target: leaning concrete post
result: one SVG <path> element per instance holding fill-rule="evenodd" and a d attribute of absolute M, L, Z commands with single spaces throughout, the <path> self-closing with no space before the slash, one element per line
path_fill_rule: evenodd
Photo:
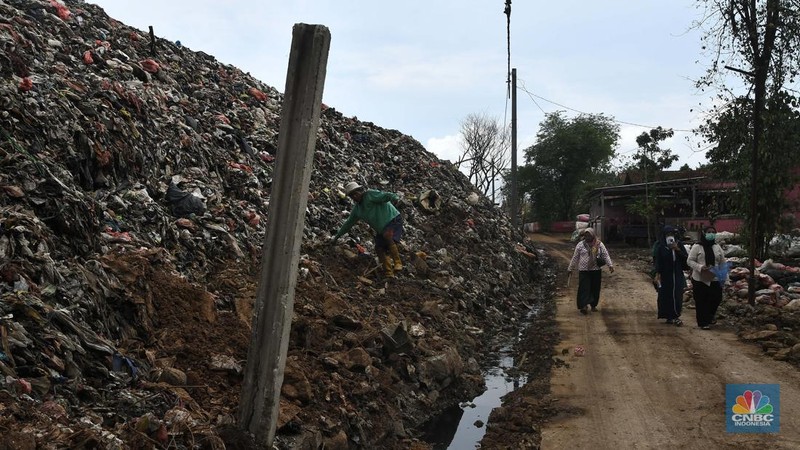
<path fill-rule="evenodd" d="M 278 150 L 268 213 L 266 235 L 261 263 L 262 269 L 253 317 L 253 332 L 248 354 L 239 408 L 239 420 L 242 428 L 253 433 L 260 444 L 271 446 L 275 436 L 293 309 L 294 294 L 299 262 L 299 251 L 303 230 L 317 132 L 330 42 L 330 33 L 327 27 L 319 25 L 295 24 L 288 70 L 279 135 Z"/>

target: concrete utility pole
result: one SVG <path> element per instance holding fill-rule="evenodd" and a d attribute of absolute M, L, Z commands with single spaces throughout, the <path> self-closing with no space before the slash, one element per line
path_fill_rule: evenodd
<path fill-rule="evenodd" d="M 517 172 L 517 110 L 516 87 L 516 67 L 512 71 L 511 95 L 512 101 L 511 138 L 511 182 L 510 197 L 511 219 L 512 227 L 516 232 L 518 229 L 518 219 Z"/>
<path fill-rule="evenodd" d="M 280 128 L 275 174 L 271 191 L 266 234 L 262 258 L 262 267 L 253 320 L 253 332 L 248 354 L 239 409 L 240 426 L 254 434 L 259 444 L 270 449 L 274 439 L 279 411 L 279 403 L 287 353 L 300 251 L 317 132 L 319 125 L 321 104 L 330 42 L 330 33 L 327 27 L 320 25 L 295 24 L 286 80 L 286 84 Z"/>
<path fill-rule="evenodd" d="M 511 173 L 510 200 L 509 204 L 512 228 L 513 230 L 517 231 L 519 224 L 518 225 L 517 172 L 517 124 L 516 115 L 517 111 L 516 102 L 516 68 L 511 69 L 511 53 L 510 30 L 511 8 L 511 0 L 506 0 L 505 3 L 504 13 L 507 17 L 507 36 L 508 66 L 510 77 L 508 88 L 512 101 L 511 138 Z"/>

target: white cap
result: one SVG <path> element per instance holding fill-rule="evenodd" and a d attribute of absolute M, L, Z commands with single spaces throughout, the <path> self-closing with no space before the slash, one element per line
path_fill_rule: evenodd
<path fill-rule="evenodd" d="M 348 195 L 354 191 L 358 189 L 362 188 L 362 186 L 355 182 L 352 181 L 347 183 L 344 187 L 345 195 Z"/>

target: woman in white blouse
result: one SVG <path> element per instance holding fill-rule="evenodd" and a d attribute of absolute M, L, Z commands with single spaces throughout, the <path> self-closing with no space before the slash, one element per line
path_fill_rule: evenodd
<path fill-rule="evenodd" d="M 577 308 L 583 314 L 587 314 L 590 306 L 592 311 L 596 311 L 599 301 L 601 286 L 601 268 L 597 263 L 598 259 L 604 262 L 608 267 L 610 272 L 614 272 L 613 263 L 605 246 L 595 235 L 595 231 L 591 228 L 586 228 L 583 233 L 583 239 L 577 244 L 572 258 L 568 267 L 568 273 L 577 268 L 579 272 L 579 280 L 577 294 Z"/>
<path fill-rule="evenodd" d="M 711 268 L 726 263 L 723 251 L 715 241 L 716 237 L 716 230 L 712 225 L 703 229 L 698 243 L 694 244 L 690 250 L 687 263 L 692 270 L 691 275 L 696 312 L 697 325 L 702 329 L 710 329 L 710 326 L 716 322 L 715 317 L 718 308 L 722 300 L 722 284 L 725 280 L 718 280 Z"/>

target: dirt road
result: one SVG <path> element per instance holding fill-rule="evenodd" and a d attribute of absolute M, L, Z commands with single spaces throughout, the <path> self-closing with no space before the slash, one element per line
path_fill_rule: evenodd
<path fill-rule="evenodd" d="M 759 348 L 739 341 L 732 330 L 721 328 L 708 331 L 697 329 L 692 309 L 683 311 L 684 327 L 669 326 L 656 319 L 655 293 L 647 278 L 628 261 L 617 257 L 615 274 L 603 269 L 603 286 L 599 311 L 585 315 L 578 314 L 575 304 L 576 276 L 569 288 L 563 287 L 557 294 L 557 319 L 562 338 L 557 350 L 570 349 L 566 356 L 558 355 L 569 365 L 554 369 L 551 382 L 551 391 L 560 413 L 542 429 L 542 449 L 660 449 L 665 448 L 704 449 L 731 448 L 800 449 L 800 373 L 791 365 L 763 357 Z M 780 434 L 739 434 L 726 432 L 725 386 L 731 383 L 776 383 L 780 385 Z M 533 238 L 566 266 L 575 246 L 562 239 L 538 234 Z M 578 345 L 585 347 L 585 357 L 574 356 L 573 348 Z"/>

